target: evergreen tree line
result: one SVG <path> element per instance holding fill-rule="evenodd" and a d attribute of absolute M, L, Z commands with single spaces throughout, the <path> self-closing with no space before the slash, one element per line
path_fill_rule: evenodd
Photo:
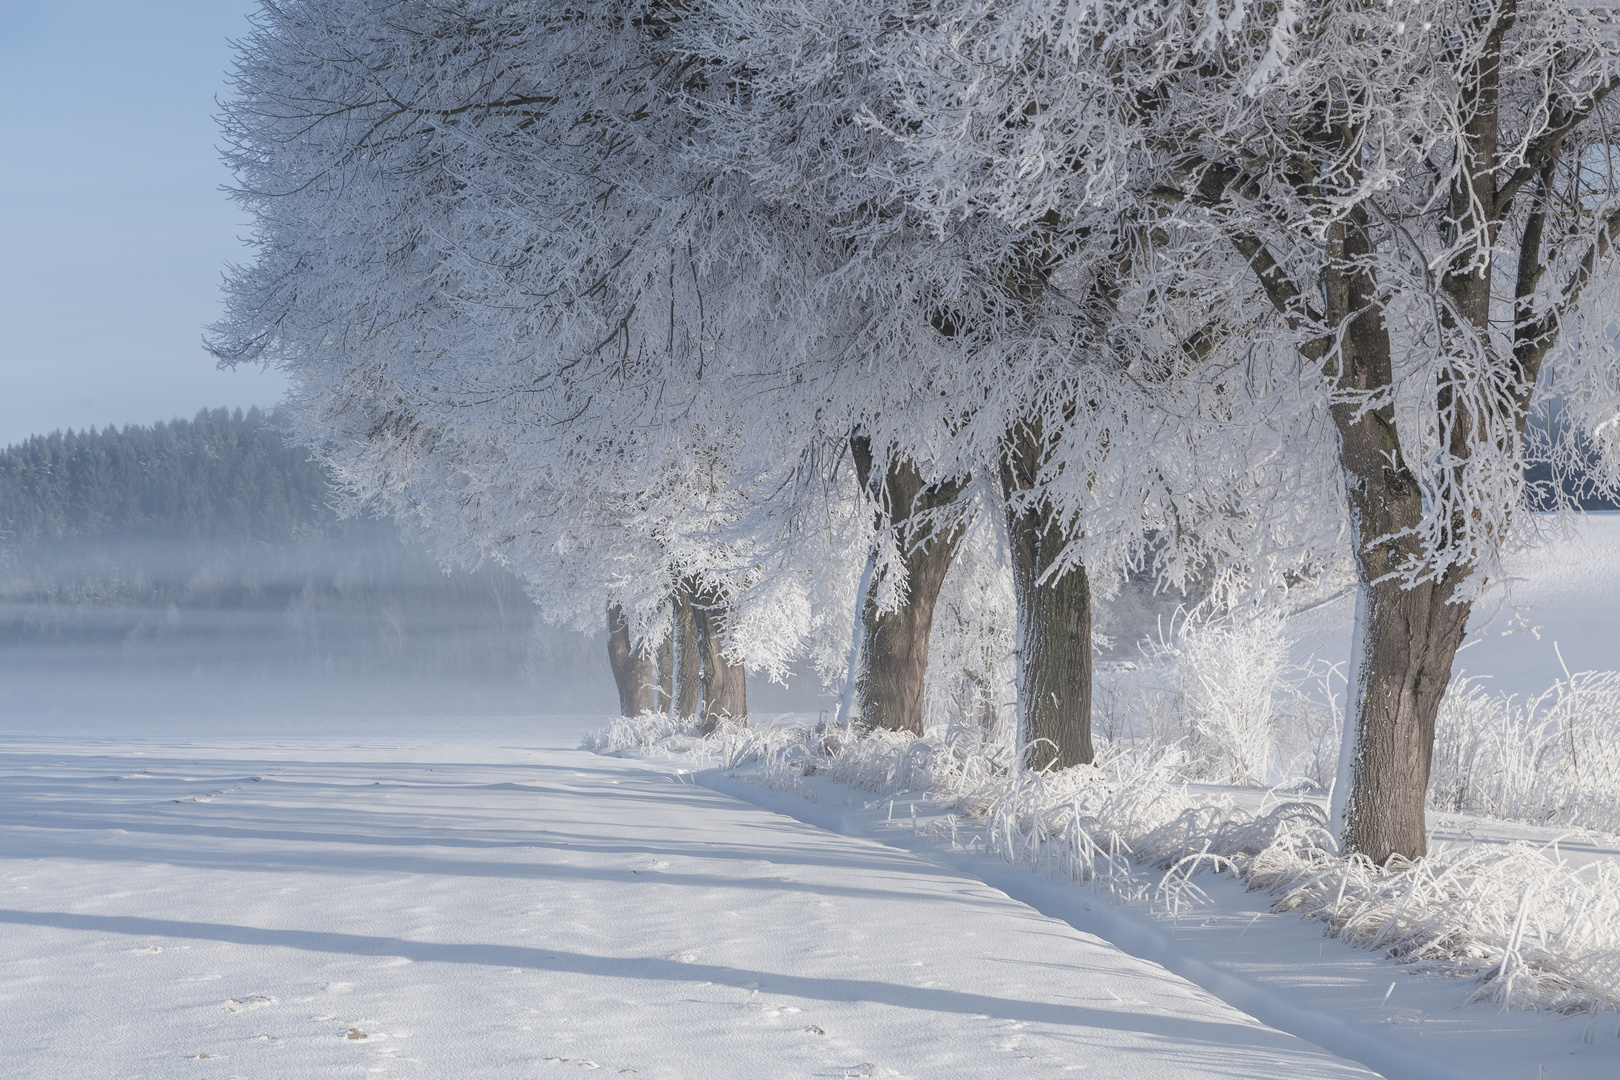
<path fill-rule="evenodd" d="M 67 541 L 140 540 L 283 543 L 336 527 L 325 468 L 310 459 L 308 449 L 288 446 L 277 415 L 256 409 L 204 409 L 192 419 L 37 435 L 0 451 L 0 541 L 16 554 L 33 546 Z"/>

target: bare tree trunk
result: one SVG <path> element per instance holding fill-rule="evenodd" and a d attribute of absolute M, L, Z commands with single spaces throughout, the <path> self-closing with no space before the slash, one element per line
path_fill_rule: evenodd
<path fill-rule="evenodd" d="M 610 603 L 607 609 L 608 653 L 619 696 L 621 715 L 634 716 L 651 709 L 653 704 L 654 675 L 651 657 L 646 650 L 634 646 L 630 638 L 628 621 L 621 607 Z"/>
<path fill-rule="evenodd" d="M 1019 622 L 1018 739 L 1026 749 L 1028 767 L 1038 770 L 1088 764 L 1095 760 L 1090 717 L 1093 675 L 1092 616 L 1089 581 L 1083 566 L 1077 564 L 1060 576 L 1042 579 L 1057 561 L 1069 538 L 1053 519 L 1047 503 L 1017 505 L 1016 495 L 1033 487 L 1045 453 L 1038 429 L 1028 426 L 1010 434 L 1001 467 L 1003 492 L 1008 498 L 1007 522 Z"/>
<path fill-rule="evenodd" d="M 657 672 L 655 711 L 669 712 L 673 703 L 673 675 L 674 633 L 665 634 L 656 652 Z"/>
<path fill-rule="evenodd" d="M 701 655 L 697 624 L 692 605 L 692 583 L 683 580 L 677 587 L 672 598 L 673 616 L 673 661 L 674 683 L 673 690 L 675 715 L 682 719 L 698 716 L 702 698 Z"/>
<path fill-rule="evenodd" d="M 1008 510 L 1008 533 L 1012 554 L 1019 623 L 1019 742 L 1027 747 L 1027 764 L 1031 769 L 1064 768 L 1094 760 L 1091 724 L 1092 675 L 1092 616 L 1088 577 L 1083 567 L 1078 565 L 1059 577 L 1041 581 L 1065 545 L 1065 537 L 1038 509 L 1019 513 Z"/>
<path fill-rule="evenodd" d="M 862 657 L 858 675 L 859 713 L 861 726 L 923 734 L 924 694 L 932 620 L 941 587 L 955 556 L 962 529 L 958 527 L 940 535 L 929 520 L 915 521 L 915 515 L 949 506 L 961 492 L 960 482 L 926 486 L 914 465 L 907 460 L 886 467 L 878 493 L 898 545 L 905 574 L 903 594 L 896 610 L 879 613 L 869 595 L 860 599 L 864 626 Z M 851 449 L 862 485 L 874 491 L 873 458 L 869 440 L 862 435 L 851 438 Z"/>
<path fill-rule="evenodd" d="M 693 597 L 690 607 L 696 626 L 702 661 L 703 717 L 702 732 L 712 732 L 722 720 L 745 725 L 747 718 L 745 669 L 743 665 L 732 663 L 724 654 L 723 623 L 726 611 L 723 598 L 716 591 L 708 590 Z"/>

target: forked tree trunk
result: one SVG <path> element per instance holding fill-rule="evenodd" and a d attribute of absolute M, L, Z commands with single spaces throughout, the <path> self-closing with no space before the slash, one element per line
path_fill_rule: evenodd
<path fill-rule="evenodd" d="M 673 619 L 673 659 L 672 666 L 674 677 L 673 691 L 675 716 L 682 719 L 696 717 L 700 709 L 703 689 L 701 676 L 702 664 L 697 625 L 692 606 L 692 584 L 684 580 L 677 587 L 672 597 Z"/>
<path fill-rule="evenodd" d="M 1350 400 L 1332 405 L 1353 533 L 1358 576 L 1358 604 L 1345 732 L 1333 797 L 1335 825 L 1346 848 L 1382 865 L 1395 853 L 1413 861 L 1426 854 L 1425 803 L 1439 706 L 1450 681 L 1454 656 L 1465 635 L 1471 605 L 1452 601 L 1471 568 L 1456 565 L 1437 579 L 1404 588 L 1396 575 L 1402 568 L 1423 562 L 1424 554 L 1415 535 L 1424 515 L 1421 487 L 1402 457 L 1394 406 L 1363 410 Z M 1329 323 L 1348 326 L 1339 346 L 1341 389 L 1365 390 L 1393 386 L 1392 342 L 1377 301 L 1376 287 L 1363 268 L 1373 249 L 1365 211 L 1356 210 L 1330 234 L 1327 299 Z"/>
<path fill-rule="evenodd" d="M 723 597 L 713 590 L 694 595 L 690 607 L 696 627 L 702 663 L 703 715 L 702 732 L 713 732 L 722 721 L 746 725 L 747 718 L 745 669 L 743 665 L 731 662 L 725 655 L 723 626 L 726 610 Z"/>
<path fill-rule="evenodd" d="M 1357 612 L 1348 705 L 1332 802 L 1333 825 L 1344 848 L 1384 866 L 1394 854 L 1415 861 L 1427 853 L 1425 806 L 1437 717 L 1472 607 L 1455 599 L 1473 568 L 1454 564 L 1436 578 L 1403 588 L 1399 577 L 1433 562 L 1417 537 L 1425 516 L 1421 485 L 1404 458 L 1393 396 L 1393 341 L 1382 315 L 1381 290 L 1371 271 L 1379 241 L 1370 230 L 1371 211 L 1357 204 L 1329 228 L 1319 280 L 1323 324 L 1340 330 L 1303 347 L 1308 358 L 1325 361 L 1337 384 L 1338 398 L 1329 408 L 1336 430 L 1358 575 Z M 1477 268 L 1492 265 L 1489 253 L 1477 263 L 1471 258 L 1449 269 L 1442 283 L 1454 301 L 1441 315 L 1448 322 L 1459 313 L 1487 337 L 1492 277 Z M 1285 274 L 1257 237 L 1237 236 L 1235 242 L 1280 311 L 1291 311 L 1304 294 Z M 1462 411 L 1447 419 L 1450 388 L 1441 383 L 1432 415 L 1441 420 L 1441 436 L 1455 462 L 1465 462 L 1472 452 L 1472 418 Z M 1544 344 L 1538 337 L 1524 360 L 1524 384 L 1532 387 Z M 1464 190 L 1453 193 L 1463 219 L 1474 197 Z M 1515 419 L 1522 432 L 1526 396 Z M 1366 408 L 1369 395 L 1383 403 Z M 1212 171 L 1206 182 L 1223 183 Z"/>
<path fill-rule="evenodd" d="M 861 726 L 923 734 L 924 692 L 932 621 L 940 590 L 954 558 L 962 530 L 958 527 L 940 535 L 930 523 L 914 521 L 915 514 L 947 507 L 960 495 L 961 483 L 926 485 L 912 462 L 904 461 L 886 467 L 879 493 L 901 554 L 906 580 L 897 609 L 879 613 L 869 594 L 861 599 L 864 631 L 857 687 Z M 858 435 L 850 443 L 861 483 L 872 491 L 875 480 L 870 442 Z"/>
<path fill-rule="evenodd" d="M 1359 577 L 1356 636 L 1345 734 L 1334 792 L 1334 820 L 1346 848 L 1383 865 L 1396 853 L 1412 861 L 1426 854 L 1425 804 L 1437 715 L 1472 606 L 1456 599 L 1473 566 L 1440 566 L 1412 537 L 1425 512 L 1420 485 L 1401 453 L 1390 335 L 1382 314 L 1386 285 L 1373 277 L 1381 246 L 1392 243 L 1385 211 L 1356 203 L 1335 213 L 1316 281 L 1293 281 L 1257 236 L 1238 234 L 1232 238 L 1277 308 L 1294 322 L 1307 300 L 1321 304 L 1320 322 L 1330 333 L 1305 347 L 1308 358 L 1326 361 L 1340 394 L 1331 411 L 1336 426 Z M 1581 127 L 1606 123 L 1597 102 L 1571 110 L 1561 98 L 1531 112 L 1530 128 L 1541 130 L 1526 170 L 1526 143 L 1516 138 L 1501 142 L 1504 111 L 1523 121 L 1501 84 L 1515 63 L 1503 58 L 1514 8 L 1485 5 L 1484 33 L 1455 67 L 1450 89 L 1465 136 L 1456 143 L 1442 233 L 1460 240 L 1437 278 L 1446 302 L 1433 305 L 1437 321 L 1455 340 L 1478 342 L 1484 351 L 1466 363 L 1485 361 L 1494 392 L 1458 399 L 1453 372 L 1443 370 L 1423 409 L 1451 463 L 1442 483 L 1458 483 L 1467 462 L 1492 438 L 1497 451 L 1517 452 L 1542 367 L 1574 305 L 1613 251 L 1619 222 L 1602 198 L 1568 202 L 1563 178 L 1589 146 Z M 1349 130 L 1333 124 L 1318 124 L 1324 159 L 1345 162 L 1331 186 L 1347 191 L 1361 186 L 1361 155 L 1347 154 Z M 1219 198 L 1246 185 L 1220 165 L 1201 174 L 1201 194 Z M 1439 528 L 1461 532 L 1479 510 L 1462 503 Z M 1546 254 L 1563 247 L 1564 279 L 1549 280 Z M 1404 589 L 1391 575 L 1425 569 L 1436 576 Z M 1319 176 L 1306 172 L 1308 199 L 1320 199 Z M 1601 229 L 1578 241 L 1586 212 Z M 1495 347 L 1503 327 L 1511 327 L 1511 351 Z M 1587 245 L 1584 252 L 1568 250 L 1572 241 Z M 1517 257 L 1502 258 L 1503 240 Z M 1592 191 L 1614 191 L 1610 180 Z"/>
<path fill-rule="evenodd" d="M 1034 422 L 1009 436 L 1001 468 L 1003 491 L 1008 498 L 1007 529 L 1012 557 L 1019 632 L 1018 739 L 1025 750 L 1027 767 L 1037 770 L 1065 768 L 1094 761 L 1091 719 L 1093 664 L 1090 584 L 1083 566 L 1077 564 L 1059 577 L 1046 577 L 1069 539 L 1054 520 L 1046 502 L 1019 507 L 1014 501 L 1017 494 L 1032 488 L 1046 452 Z"/>
<path fill-rule="evenodd" d="M 654 671 L 651 655 L 631 640 L 627 618 L 619 604 L 609 604 L 607 610 L 608 648 L 610 664 L 618 691 L 621 715 L 634 716 L 653 708 Z"/>

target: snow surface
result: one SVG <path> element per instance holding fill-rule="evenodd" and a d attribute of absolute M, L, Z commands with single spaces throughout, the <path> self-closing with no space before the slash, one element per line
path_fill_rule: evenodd
<path fill-rule="evenodd" d="M 910 811 L 809 776 L 805 793 L 766 791 L 740 775 L 572 750 L 601 717 L 227 718 L 36 714 L 0 705 L 0 1069 L 3 1077 L 213 1078 L 562 1076 L 577 1070 L 673 1077 L 1014 1076 L 1046 1072 L 1114 1077 L 1353 1077 L 1583 1080 L 1620 1077 L 1620 1018 L 1512 1012 L 1462 1003 L 1470 988 L 1324 937 L 1319 924 L 1269 911 L 1270 898 L 1201 874 L 1210 902 L 1174 917 L 1111 905 L 1097 893 L 912 832 Z M 1620 514 L 1608 514 L 1520 560 L 1513 594 L 1541 637 L 1486 626 L 1458 664 L 1500 692 L 1539 693 L 1562 674 L 1553 640 L 1571 670 L 1620 668 Z M 1435 813 L 1435 841 L 1554 841 L 1575 863 L 1620 859 L 1619 838 Z M 1295 656 L 1344 657 L 1353 599 L 1345 594 L 1290 619 Z M 1258 801 L 1265 793 L 1223 789 L 1210 795 Z"/>
<path fill-rule="evenodd" d="M 1484 1002 L 1466 1004 L 1473 982 L 1415 970 L 1381 954 L 1325 937 L 1323 924 L 1290 913 L 1272 914 L 1273 895 L 1247 892 L 1241 883 L 1204 873 L 1193 879 L 1208 901 L 1184 904 L 1178 915 L 1113 903 L 1092 888 L 1005 863 L 938 837 L 945 814 L 921 798 L 876 799 L 817 775 L 803 777 L 801 790 L 771 790 L 757 782 L 752 766 L 727 772 L 713 768 L 697 775 L 701 782 L 846 835 L 878 838 L 988 883 L 1044 913 L 1163 965 L 1265 1022 L 1367 1065 L 1391 1080 L 1448 1080 L 1452 1078 L 1611 1080 L 1620 1075 L 1620 1017 L 1612 1012 L 1569 1017 L 1552 1012 L 1504 1011 Z M 1549 843 L 1562 836 L 1577 864 L 1620 856 L 1616 839 L 1453 815 L 1434 815 L 1435 842 L 1526 840 Z M 1194 791 L 1258 804 L 1267 797 L 1261 790 L 1194 785 Z"/>
<path fill-rule="evenodd" d="M 1475 608 L 1468 641 L 1458 655 L 1455 668 L 1458 674 L 1488 678 L 1485 687 L 1493 693 L 1540 694 L 1565 675 L 1559 652 L 1570 672 L 1620 669 L 1620 512 L 1595 512 L 1575 522 L 1569 532 L 1553 532 L 1541 546 L 1516 554 L 1508 563 L 1509 578 L 1491 588 Z M 1348 660 L 1354 611 L 1354 592 L 1347 590 L 1288 619 L 1293 658 L 1297 663 L 1312 655 L 1330 661 Z"/>
<path fill-rule="evenodd" d="M 571 1074 L 582 1069 L 656 1077 L 1000 1077 L 1053 1074 L 1117 1077 L 1351 1078 L 1374 1074 L 1263 1024 L 1160 966 L 1134 957 L 935 858 L 817 828 L 696 784 L 669 766 L 571 751 L 577 726 L 536 727 L 440 744 L 413 738 L 174 740 L 10 736 L 0 743 L 0 1030 L 8 1077 L 325 1077 L 355 1074 L 434 1078 Z"/>

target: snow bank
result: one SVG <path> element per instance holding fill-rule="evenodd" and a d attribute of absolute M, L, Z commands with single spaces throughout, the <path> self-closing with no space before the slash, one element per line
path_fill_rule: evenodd
<path fill-rule="evenodd" d="M 805 789 L 804 777 L 816 774 L 879 796 L 916 795 L 949 812 L 926 826 L 944 839 L 1053 876 L 1087 882 L 1120 901 L 1174 914 L 1206 900 L 1194 879 L 1201 870 L 1231 875 L 1277 897 L 1272 910 L 1298 912 L 1321 921 L 1330 936 L 1471 981 L 1467 1000 L 1487 1000 L 1505 1007 L 1594 1012 L 1620 1009 L 1620 868 L 1604 861 L 1578 868 L 1558 854 L 1557 846 L 1462 844 L 1437 850 L 1419 864 L 1377 868 L 1361 857 L 1340 857 L 1319 805 L 1289 800 L 1255 810 L 1193 794 L 1177 780 L 1167 759 L 1126 752 L 1103 757 L 1096 765 L 1042 775 L 1014 769 L 1008 749 L 986 745 L 972 729 L 919 738 L 887 732 L 855 735 L 841 728 L 780 726 L 696 736 L 689 726 L 650 715 L 617 719 L 583 745 L 601 751 L 631 750 L 716 764 L 730 770 L 752 765 L 757 783 L 781 790 Z"/>

